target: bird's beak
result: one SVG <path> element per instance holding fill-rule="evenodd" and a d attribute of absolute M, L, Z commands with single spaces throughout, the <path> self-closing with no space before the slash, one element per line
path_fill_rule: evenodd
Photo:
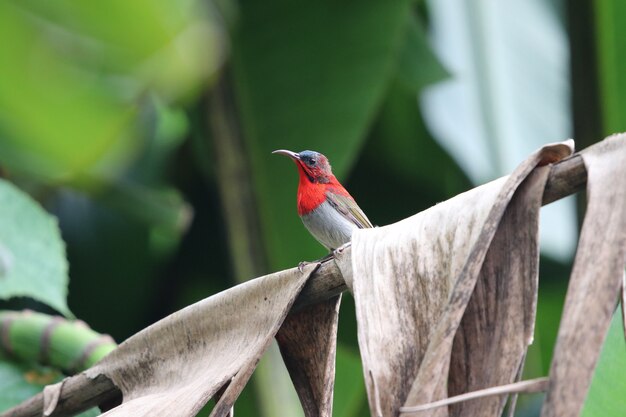
<path fill-rule="evenodd" d="M 300 159 L 300 155 L 297 153 L 287 150 L 276 150 L 271 153 L 273 154 L 278 154 L 287 156 L 296 161 L 299 161 Z"/>

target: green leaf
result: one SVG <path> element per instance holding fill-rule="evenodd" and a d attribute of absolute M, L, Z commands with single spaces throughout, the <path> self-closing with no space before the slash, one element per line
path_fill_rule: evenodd
<path fill-rule="evenodd" d="M 367 162 L 381 173 L 387 172 L 399 180 L 411 181 L 413 187 L 422 187 L 417 198 L 424 201 L 426 195 L 434 195 L 432 201 L 440 201 L 466 190 L 471 187 L 470 182 L 449 154 L 429 135 L 420 114 L 418 102 L 415 98 L 415 87 L 407 88 L 402 79 L 392 83 L 385 101 L 382 106 L 377 120 L 373 127 L 370 140 L 365 150 Z M 406 201 L 407 196 L 401 196 L 401 200 Z M 426 188 L 433 191 L 427 193 Z M 403 205 L 398 200 L 397 205 Z M 405 213 L 406 217 L 412 213 Z"/>
<path fill-rule="evenodd" d="M 0 150 L 0 162 L 8 168 L 47 180 L 64 180 L 86 170 L 98 162 L 114 148 L 130 146 L 121 141 L 130 130 L 130 124 L 135 112 L 130 103 L 121 104 L 112 87 L 101 82 L 95 82 L 93 77 L 75 68 L 70 68 L 50 45 L 50 40 L 31 18 L 9 2 L 1 2 L 0 7 L 0 37 L 12 40 L 10 48 L 0 48 L 0 62 L 12 64 L 0 66 Z"/>
<path fill-rule="evenodd" d="M 0 253 L 0 261 L 2 273 L 0 277 L 0 298 L 5 299 L 18 296 L 30 297 L 47 304 L 63 314 L 71 316 L 66 301 L 68 281 L 68 266 L 65 254 L 65 246 L 60 234 L 56 219 L 43 210 L 40 206 L 27 195 L 5 180 L 0 180 L 0 243 L 2 247 Z"/>
<path fill-rule="evenodd" d="M 182 195 L 177 189 L 170 187 L 147 187 L 135 182 L 118 181 L 110 184 L 109 188 L 103 193 L 98 196 L 103 203 L 126 214 L 130 219 L 136 220 L 140 223 L 150 227 L 151 242 L 160 253 L 166 253 L 176 247 L 182 235 L 187 229 L 193 216 L 193 211 L 191 207 L 184 199 Z"/>
<path fill-rule="evenodd" d="M 336 366 L 336 377 L 334 391 L 333 417 L 358 417 L 362 410 L 363 404 L 366 403 L 366 394 L 360 357 L 358 353 L 338 343 L 337 349 Z"/>
<path fill-rule="evenodd" d="M 220 61 L 221 45 L 220 27 L 213 15 L 213 10 L 202 3 L 193 0 L 165 1 L 136 0 L 132 2 L 113 0 L 101 3 L 94 3 L 77 0 L 64 0 L 53 2 L 43 2 L 36 0 L 19 1 L 15 2 L 45 22 L 62 26 L 67 32 L 64 40 L 80 50 L 79 64 L 98 71 L 103 69 L 116 75 L 121 72 L 132 77 L 139 87 L 151 86 L 160 93 L 174 99 L 194 91 L 216 68 Z M 74 35 L 73 39 L 68 39 L 67 33 Z"/>
<path fill-rule="evenodd" d="M 0 357 L 0 412 L 4 411 L 41 392 L 46 385 L 55 383 L 61 380 L 63 376 L 56 371 L 49 368 L 6 361 Z M 91 417 L 100 415 L 100 411 L 96 407 L 77 415 L 79 417 Z"/>
<path fill-rule="evenodd" d="M 405 43 L 400 57 L 398 69 L 398 79 L 404 84 L 415 91 L 419 91 L 426 86 L 445 79 L 449 74 L 434 54 L 431 48 L 422 24 L 416 17 L 412 18 L 407 30 Z"/>
<path fill-rule="evenodd" d="M 11 45 L 0 49 L 0 162 L 12 170 L 46 181 L 70 181 L 86 173 L 107 178 L 118 175 L 134 156 L 142 142 L 142 121 L 140 115 L 141 98 L 149 88 L 171 100 L 183 99 L 198 93 L 202 84 L 215 69 L 219 59 L 221 41 L 217 33 L 219 26 L 209 19 L 210 13 L 197 2 L 183 1 L 152 2 L 148 0 L 128 2 L 119 0 L 97 3 L 70 0 L 47 2 L 31 1 L 9 1 L 0 3 L 0 39 L 11 39 Z"/>
<path fill-rule="evenodd" d="M 327 154 L 338 178 L 344 177 L 356 155 L 380 104 L 390 80 L 395 74 L 411 14 L 412 1 L 383 2 L 371 0 L 354 3 L 343 1 L 297 2 L 282 0 L 270 3 L 241 1 L 239 21 L 233 36 L 233 65 L 235 86 L 251 156 L 264 234 L 272 270 L 293 265 L 304 259 L 322 255 L 324 251 L 304 230 L 296 214 L 295 201 L 297 172 L 288 160 L 269 154 L 272 150 L 283 148 L 295 150 L 313 149 Z"/>
<path fill-rule="evenodd" d="M 623 323 L 620 308 L 615 313 L 596 368 L 588 395 L 582 413 L 582 417 L 601 417 L 622 416 L 626 407 L 626 378 L 626 346 Z"/>
<path fill-rule="evenodd" d="M 24 400 L 33 396 L 42 391 L 43 387 L 47 384 L 54 383 L 60 380 L 60 373 L 46 368 L 41 368 L 35 369 L 31 366 L 9 362 L 0 359 L 0 411 L 3 411 L 18 404 Z"/>
<path fill-rule="evenodd" d="M 619 0 L 607 0 L 592 3 L 595 9 L 599 74 L 600 90 L 605 135 L 626 131 L 626 79 L 623 75 L 626 64 L 626 32 L 623 23 L 626 18 L 626 2 Z"/>

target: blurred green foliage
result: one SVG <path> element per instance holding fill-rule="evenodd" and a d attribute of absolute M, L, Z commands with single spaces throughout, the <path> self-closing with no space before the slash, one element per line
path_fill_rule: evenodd
<path fill-rule="evenodd" d="M 606 135 L 626 130 L 626 78 L 624 74 L 624 64 L 626 60 L 626 30 L 622 23 L 622 19 L 626 14 L 626 3 L 619 0 L 608 0 L 600 2 L 594 2 L 594 9 L 597 44 L 597 59 L 599 70 L 599 78 L 603 128 Z"/>
<path fill-rule="evenodd" d="M 45 386 L 60 381 L 64 376 L 56 370 L 46 367 L 31 364 L 27 364 L 12 362 L 4 359 L 0 361 L 0 394 L 0 410 L 4 410 L 22 401 L 23 399 L 31 397 L 42 391 Z M 92 417 L 101 414 L 97 408 L 93 408 L 78 415 L 80 417 Z"/>
<path fill-rule="evenodd" d="M 620 416 L 626 408 L 626 399 L 623 394 L 626 390 L 626 381 L 624 377 L 626 370 L 626 344 L 624 336 L 624 324 L 621 309 L 617 309 L 615 313 L 599 360 L 583 411 L 582 417 Z"/>
<path fill-rule="evenodd" d="M 241 135 L 241 148 L 254 195 L 246 197 L 253 203 L 266 263 L 269 272 L 323 256 L 325 251 L 306 233 L 295 213 L 296 171 L 290 163 L 269 153 L 276 148 L 320 150 L 330 158 L 334 170 L 375 224 L 383 225 L 399 220 L 472 187 L 469 176 L 451 155 L 477 152 L 468 140 L 450 153 L 430 130 L 423 114 L 429 110 L 417 99 L 433 85 L 459 76 L 442 65 L 429 42 L 429 4 L 419 1 L 273 1 L 110 1 L 99 3 L 80 1 L 8 0 L 0 3 L 0 37 L 11 41 L 0 43 L 0 164 L 2 174 L 58 218 L 70 265 L 69 308 L 93 328 L 122 340 L 173 311 L 235 284 L 233 254 L 229 253 L 227 215 L 220 204 L 219 173 L 214 143 L 216 139 L 210 104 L 218 82 L 232 92 L 233 108 L 222 109 Z M 5 291 L 14 280 L 0 281 L 0 308 L 32 308 L 69 314 L 65 301 L 67 275 L 58 273 L 65 261 L 58 233 L 35 203 L 16 195 L 20 191 L 2 181 L 0 214 L 0 267 L 13 247 L 16 225 L 24 226 L 21 242 L 40 240 L 42 257 L 30 267 L 43 267 L 48 255 L 57 267 L 22 275 L 19 282 L 30 291 Z M 626 62 L 626 50 L 618 23 L 626 12 L 619 0 L 597 3 L 596 25 L 599 84 L 605 133 L 626 129 L 623 103 L 626 98 L 622 71 Z M 570 267 L 543 256 L 536 343 L 529 355 L 526 372 L 529 377 L 543 375 L 548 369 Z M 358 350 L 353 301 L 346 296 L 341 310 L 334 415 L 344 417 L 366 415 L 367 407 Z M 260 397 L 270 396 L 274 385 L 247 387 L 237 404 L 238 416 L 269 415 Z M 30 367 L 0 359 L 0 381 L 24 381 Z M 8 386 L 13 403 L 32 395 L 41 385 L 20 385 L 14 389 Z M 548 101 L 530 103 L 539 114 L 555 112 Z M 536 405 L 523 403 L 519 415 L 536 415 Z M 548 30 L 564 31 L 563 20 L 548 20 Z M 452 130 L 479 121 L 462 119 Z M 568 109 L 560 109 L 559 119 L 572 117 Z M 567 74 L 548 74 L 568 84 Z M 571 1 L 568 7 L 576 9 L 580 3 Z"/>
<path fill-rule="evenodd" d="M 219 62 L 217 34 L 197 3 L 188 2 L 113 1 L 101 4 L 70 0 L 52 3 L 37 1 L 7 1 L 0 4 L 0 36 L 8 40 L 0 50 L 0 130 L 4 139 L 0 142 L 1 161 L 7 167 L 47 181 L 89 181 L 91 176 L 108 178 L 134 159 L 142 140 L 138 117 L 141 97 L 151 89 L 173 100 L 197 94 L 197 89 Z M 206 52 L 200 55 L 196 53 L 201 48 Z"/>
<path fill-rule="evenodd" d="M 68 268 L 65 252 L 65 245 L 61 238 L 56 220 L 46 212 L 27 195 L 5 180 L 0 180 L 0 218 L 4 219 L 0 224 L 0 299 L 8 299 L 14 297 L 29 297 L 47 304 L 63 314 L 71 315 L 66 303 L 68 280 Z"/>

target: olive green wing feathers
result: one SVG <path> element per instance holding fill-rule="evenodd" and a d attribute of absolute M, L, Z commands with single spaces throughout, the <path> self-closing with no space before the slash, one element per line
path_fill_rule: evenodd
<path fill-rule="evenodd" d="M 326 196 L 328 203 L 347 219 L 353 223 L 359 228 L 372 228 L 373 226 L 367 217 L 359 207 L 351 196 L 339 194 L 328 191 L 326 192 Z"/>

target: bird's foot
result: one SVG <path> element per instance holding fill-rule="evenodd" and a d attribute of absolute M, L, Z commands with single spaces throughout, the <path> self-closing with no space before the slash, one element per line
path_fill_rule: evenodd
<path fill-rule="evenodd" d="M 300 261 L 302 262 L 299 262 L 298 267 L 299 272 L 302 273 L 304 272 L 304 268 L 308 265 L 315 262 L 304 261 Z"/>
<path fill-rule="evenodd" d="M 302 273 L 304 269 L 307 265 L 314 264 L 320 264 L 328 261 L 334 258 L 335 254 L 335 251 L 331 252 L 325 256 L 315 261 L 303 261 L 299 262 L 298 266 L 298 270 Z"/>
<path fill-rule="evenodd" d="M 351 246 L 351 242 L 348 242 L 343 245 L 335 249 L 331 252 L 332 256 L 335 257 L 342 254 L 344 250 Z"/>
<path fill-rule="evenodd" d="M 301 261 L 298 265 L 298 270 L 302 273 L 305 267 L 310 264 L 320 264 L 331 260 L 332 259 L 336 258 L 337 255 L 341 255 L 345 249 L 351 246 L 351 242 L 349 242 L 333 250 L 329 253 L 323 257 L 315 261 Z"/>

